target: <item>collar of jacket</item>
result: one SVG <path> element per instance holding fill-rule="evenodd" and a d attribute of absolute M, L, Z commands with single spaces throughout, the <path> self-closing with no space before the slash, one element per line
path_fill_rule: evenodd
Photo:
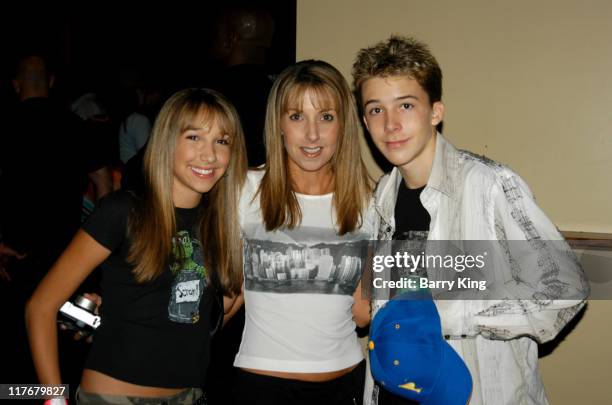
<path fill-rule="evenodd" d="M 455 201 L 457 197 L 457 191 L 460 181 L 460 166 L 459 151 L 438 132 L 436 135 L 436 148 L 432 168 L 428 182 L 420 197 L 423 205 L 431 215 L 432 209 L 432 202 L 435 198 L 435 196 L 441 194 Z M 385 181 L 380 183 L 381 190 L 376 195 L 376 208 L 379 214 L 387 224 L 392 224 L 399 185 L 403 180 L 402 176 L 397 167 L 394 167 Z"/>

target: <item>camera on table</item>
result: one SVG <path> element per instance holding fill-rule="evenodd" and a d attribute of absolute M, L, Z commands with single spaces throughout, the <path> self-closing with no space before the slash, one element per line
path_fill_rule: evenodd
<path fill-rule="evenodd" d="M 91 334 L 101 323 L 101 317 L 95 314 L 96 303 L 80 295 L 75 298 L 74 303 L 68 301 L 63 304 L 59 311 L 58 323 L 62 324 L 68 329 L 78 331 L 85 335 Z"/>

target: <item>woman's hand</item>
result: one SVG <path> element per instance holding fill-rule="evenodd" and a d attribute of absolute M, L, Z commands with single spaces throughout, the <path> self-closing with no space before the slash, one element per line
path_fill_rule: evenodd
<path fill-rule="evenodd" d="M 239 295 L 233 297 L 223 296 L 224 308 L 223 326 L 231 319 L 244 303 L 244 288 Z"/>

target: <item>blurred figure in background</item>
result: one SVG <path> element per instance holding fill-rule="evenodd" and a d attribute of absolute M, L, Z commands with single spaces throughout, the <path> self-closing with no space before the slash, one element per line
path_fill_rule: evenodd
<path fill-rule="evenodd" d="M 8 111 L 0 140 L 0 227 L 3 247 L 0 251 L 4 274 L 9 275 L 11 282 L 0 281 L 0 309 L 3 320 L 11 332 L 5 335 L 10 341 L 7 346 L 19 361 L 13 362 L 6 360 L 0 373 L 1 381 L 36 382 L 29 356 L 23 318 L 24 304 L 36 285 L 67 245 L 79 227 L 83 194 L 90 178 L 93 182 L 98 198 L 111 191 L 110 173 L 100 160 L 95 158 L 98 150 L 95 144 L 85 142 L 82 124 L 77 116 L 71 113 L 50 97 L 50 91 L 55 79 L 46 57 L 35 53 L 25 55 L 18 60 L 13 81 L 13 86 L 19 101 L 12 111 Z"/>
<path fill-rule="evenodd" d="M 265 149 L 263 143 L 263 133 L 264 121 L 267 98 L 274 79 L 270 74 L 266 65 L 267 59 L 267 53 L 271 45 L 274 32 L 274 21 L 272 17 L 266 10 L 252 6 L 236 6 L 222 10 L 216 22 L 213 44 L 211 51 L 213 57 L 221 64 L 222 68 L 216 83 L 211 84 L 227 97 L 235 106 L 240 116 L 245 134 L 249 167 L 255 167 L 265 163 Z"/>
<path fill-rule="evenodd" d="M 126 116 L 125 112 L 130 110 L 124 110 L 123 115 L 119 110 L 120 125 L 119 132 L 120 152 L 123 165 L 121 180 L 121 189 L 132 191 L 141 196 L 144 191 L 144 185 L 143 162 L 144 156 L 148 142 L 148 133 L 145 138 L 146 120 L 154 123 L 162 103 L 165 99 L 164 92 L 160 88 L 148 83 L 134 89 L 133 94 L 141 101 L 138 101 L 139 106 L 134 113 Z M 132 123 L 133 130 L 130 133 L 130 119 Z M 124 124 L 128 131 L 123 130 Z M 125 160 L 123 158 L 131 155 Z"/>
<path fill-rule="evenodd" d="M 81 136 L 85 138 L 81 141 L 97 146 L 96 152 L 88 155 L 88 165 L 99 166 L 106 166 L 111 174 L 112 189 L 118 189 L 121 175 L 117 134 L 117 126 L 109 111 L 110 107 L 108 98 L 102 95 L 100 84 L 95 84 L 96 80 L 85 70 L 76 73 L 77 77 L 76 82 L 78 88 L 69 109 L 81 119 Z M 97 196 L 95 184 L 90 180 L 83 199 L 81 222 L 85 221 L 95 208 Z"/>
<path fill-rule="evenodd" d="M 126 163 L 141 150 L 148 140 L 151 130 L 151 122 L 147 116 L 143 113 L 142 109 L 144 105 L 144 91 L 140 91 L 135 89 L 126 89 L 124 95 L 120 100 L 123 105 L 120 113 L 118 138 L 119 144 L 119 155 L 121 162 Z"/>

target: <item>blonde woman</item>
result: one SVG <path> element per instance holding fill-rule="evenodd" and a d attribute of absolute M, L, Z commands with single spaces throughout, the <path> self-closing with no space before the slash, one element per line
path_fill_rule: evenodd
<path fill-rule="evenodd" d="M 364 356 L 355 332 L 355 325 L 365 326 L 369 320 L 369 303 L 361 297 L 360 280 L 372 227 L 367 213 L 371 190 L 370 181 L 361 158 L 359 143 L 360 125 L 353 97 L 345 80 L 335 68 L 323 61 L 304 61 L 288 68 L 280 74 L 270 93 L 265 122 L 266 165 L 261 170 L 249 171 L 240 201 L 240 223 L 243 231 L 244 255 L 244 291 L 246 318 L 242 341 L 234 365 L 240 368 L 235 382 L 234 399 L 238 404 L 361 404 L 364 376 Z"/>
<path fill-rule="evenodd" d="M 57 346 L 56 315 L 58 310 L 94 268 L 101 265 L 104 302 L 101 315 L 102 320 L 86 363 L 77 397 L 78 403 L 132 403 L 138 400 L 171 404 L 205 402 L 200 387 L 207 369 L 211 331 L 219 325 L 222 294 L 226 309 L 231 306 L 241 287 L 239 229 L 235 220 L 237 213 L 237 195 L 244 180 L 246 161 L 244 142 L 238 117 L 233 107 L 218 93 L 204 89 L 188 89 L 176 93 L 164 105 L 155 123 L 145 158 L 146 191 L 142 199 L 121 191 L 106 198 L 79 232 L 39 286 L 28 303 L 26 316 L 31 348 L 40 383 L 60 384 Z"/>

